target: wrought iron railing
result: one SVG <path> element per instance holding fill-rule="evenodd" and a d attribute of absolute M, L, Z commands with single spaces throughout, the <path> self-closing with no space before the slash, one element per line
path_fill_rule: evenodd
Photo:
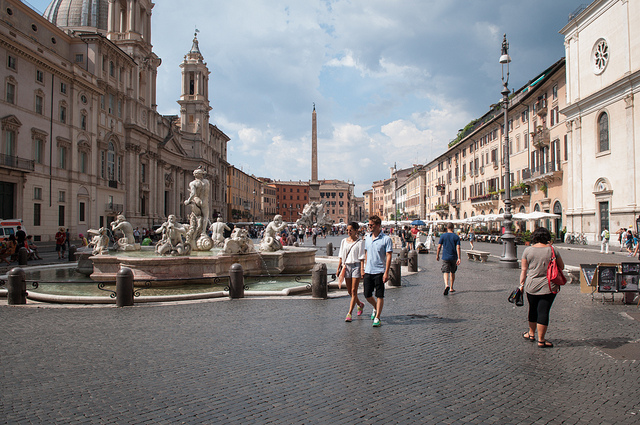
<path fill-rule="evenodd" d="M 21 158 L 14 156 L 4 154 L 0 154 L 0 165 L 8 167 L 25 171 L 34 171 L 35 165 L 35 160 L 29 160 Z"/>

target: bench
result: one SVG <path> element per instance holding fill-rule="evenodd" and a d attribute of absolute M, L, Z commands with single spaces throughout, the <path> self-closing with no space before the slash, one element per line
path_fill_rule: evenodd
<path fill-rule="evenodd" d="M 580 280 L 580 271 L 581 271 L 580 267 L 575 266 L 565 265 L 563 272 L 567 278 L 568 282 L 566 283 L 571 284 L 578 284 Z"/>
<path fill-rule="evenodd" d="M 490 254 L 490 252 L 481 251 L 475 250 L 468 250 L 467 252 L 468 258 L 469 260 L 474 261 L 487 262 L 487 260 Z"/>

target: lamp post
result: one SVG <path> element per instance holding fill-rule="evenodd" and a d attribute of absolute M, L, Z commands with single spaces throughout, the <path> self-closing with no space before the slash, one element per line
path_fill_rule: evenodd
<path fill-rule="evenodd" d="M 505 167 L 505 198 L 504 202 L 505 206 L 504 220 L 503 223 L 505 230 L 502 237 L 503 243 L 503 255 L 500 260 L 502 265 L 509 268 L 518 268 L 518 263 L 516 254 L 515 237 L 512 231 L 511 196 L 510 161 L 509 136 L 508 119 L 508 106 L 510 90 L 508 89 L 509 71 L 509 64 L 511 61 L 508 51 L 509 45 L 506 38 L 506 34 L 504 34 L 500 59 L 499 61 L 502 67 L 502 77 L 503 88 L 501 92 L 503 96 L 504 120 L 504 145 Z"/>

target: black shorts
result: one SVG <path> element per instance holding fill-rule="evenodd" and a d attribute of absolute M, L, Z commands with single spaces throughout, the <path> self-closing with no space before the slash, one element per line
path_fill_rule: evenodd
<path fill-rule="evenodd" d="M 443 263 L 441 268 L 441 272 L 444 273 L 451 273 L 455 274 L 457 270 L 457 260 L 453 261 L 447 261 L 443 260 Z"/>
<path fill-rule="evenodd" d="M 376 298 L 384 298 L 384 291 L 385 287 L 384 283 L 383 278 L 384 273 L 375 274 L 371 274 L 365 273 L 363 281 L 364 290 L 364 294 L 365 298 L 370 298 L 373 294 L 375 288 L 375 294 Z"/>

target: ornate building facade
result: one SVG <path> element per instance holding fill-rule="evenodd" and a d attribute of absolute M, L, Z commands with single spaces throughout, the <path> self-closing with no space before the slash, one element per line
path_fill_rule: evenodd
<path fill-rule="evenodd" d="M 69 228 L 73 234 L 107 225 L 121 211 L 134 226 L 149 227 L 173 213 L 186 222 L 188 212 L 184 206 L 193 170 L 200 166 L 206 169 L 211 185 L 211 213 L 226 216 L 227 135 L 209 122 L 208 69 L 195 39 L 182 64 L 182 90 L 179 116 L 163 116 L 156 111 L 156 77 L 161 61 L 151 49 L 151 12 L 154 4 L 147 0 L 112 1 L 106 0 L 53 0 L 42 17 L 18 0 L 0 0 L 0 78 L 3 84 L 1 104 L 0 218 L 23 218 L 26 229 L 38 240 L 51 240 L 58 226 Z"/>
<path fill-rule="evenodd" d="M 640 91 L 640 5 L 637 1 L 615 0 L 596 0 L 574 16 L 560 32 L 564 35 L 567 66 L 567 105 L 561 111 L 567 118 L 569 165 L 567 169 L 567 227 L 569 231 L 584 232 L 590 241 L 597 240 L 604 228 L 614 231 L 622 227 L 635 227 L 636 218 L 640 212 L 640 188 L 637 175 L 640 168 L 640 109 L 635 107 L 635 97 Z"/>

